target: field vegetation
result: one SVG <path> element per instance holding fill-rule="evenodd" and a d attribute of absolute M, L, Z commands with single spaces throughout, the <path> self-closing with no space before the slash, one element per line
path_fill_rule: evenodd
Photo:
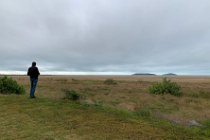
<path fill-rule="evenodd" d="M 171 80 L 166 79 L 168 78 L 163 78 L 163 81 L 162 82 L 158 82 L 153 85 L 150 87 L 149 88 L 150 93 L 159 95 L 160 94 L 168 94 L 176 96 L 181 96 L 181 89 L 179 85 L 175 82 L 171 82 Z"/>
<path fill-rule="evenodd" d="M 2 77 L 0 77 L 0 93 L 3 94 L 24 94 L 25 92 L 25 90 L 23 86 L 19 85 L 18 84 L 16 81 L 11 78 L 9 78 L 6 76 Z"/>
<path fill-rule="evenodd" d="M 41 76 L 38 83 L 38 87 L 36 93 L 37 99 L 29 99 L 28 94 L 18 95 L 0 95 L 0 133 L 1 139 L 27 139 L 31 140 L 40 139 L 47 140 L 86 139 L 94 140 L 103 139 L 129 139 L 136 140 L 163 139 L 167 140 L 193 139 L 197 140 L 202 139 L 210 139 L 210 78 L 206 77 L 169 77 L 170 82 L 175 82 L 180 88 L 181 96 L 174 96 L 170 94 L 150 94 L 150 88 L 158 82 L 162 81 L 163 77 L 122 76 Z M 13 76 L 12 78 L 19 84 L 23 85 L 27 92 L 29 92 L 29 81 L 28 77 L 22 76 Z"/>

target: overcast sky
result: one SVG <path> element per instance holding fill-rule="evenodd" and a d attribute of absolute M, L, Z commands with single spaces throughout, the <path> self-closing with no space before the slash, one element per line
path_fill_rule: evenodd
<path fill-rule="evenodd" d="M 210 0 L 0 0 L 0 72 L 17 71 L 27 71 L 32 61 L 36 61 L 41 73 L 52 72 L 73 72 L 94 73 L 98 72 L 103 73 L 151 73 L 161 74 L 170 72 L 181 74 L 196 74 L 210 75 Z"/>

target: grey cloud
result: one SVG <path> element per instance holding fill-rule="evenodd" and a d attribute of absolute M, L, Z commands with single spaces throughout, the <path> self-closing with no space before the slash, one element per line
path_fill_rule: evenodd
<path fill-rule="evenodd" d="M 162 0 L 114 0 L 91 0 L 87 1 L 83 0 L 62 0 L 58 1 L 54 0 L 8 0 L 6 1 L 0 1 L 0 50 L 0 70 L 14 70 L 25 71 L 32 61 L 36 60 L 42 71 L 66 71 L 107 72 L 148 72 L 161 73 L 170 72 L 190 74 L 208 74 L 209 66 L 208 52 L 210 51 L 209 41 L 210 35 L 210 17 L 208 16 L 210 3 L 208 0 L 196 1 L 198 0 L 178 0 L 174 1 Z"/>

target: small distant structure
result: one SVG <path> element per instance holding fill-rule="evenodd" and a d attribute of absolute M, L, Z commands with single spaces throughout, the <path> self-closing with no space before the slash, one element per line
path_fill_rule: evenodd
<path fill-rule="evenodd" d="M 168 74 L 163 74 L 163 76 L 179 76 L 177 74 L 171 73 L 166 73 Z"/>
<path fill-rule="evenodd" d="M 156 74 L 146 73 L 137 73 L 133 74 L 133 76 L 156 76 Z"/>

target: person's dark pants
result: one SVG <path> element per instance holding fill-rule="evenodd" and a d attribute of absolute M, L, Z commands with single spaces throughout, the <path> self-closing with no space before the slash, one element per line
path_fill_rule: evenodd
<path fill-rule="evenodd" d="M 31 78 L 30 79 L 31 86 L 30 91 L 30 97 L 32 97 L 32 98 L 36 96 L 34 96 L 36 88 L 36 87 L 38 80 L 39 79 Z"/>

